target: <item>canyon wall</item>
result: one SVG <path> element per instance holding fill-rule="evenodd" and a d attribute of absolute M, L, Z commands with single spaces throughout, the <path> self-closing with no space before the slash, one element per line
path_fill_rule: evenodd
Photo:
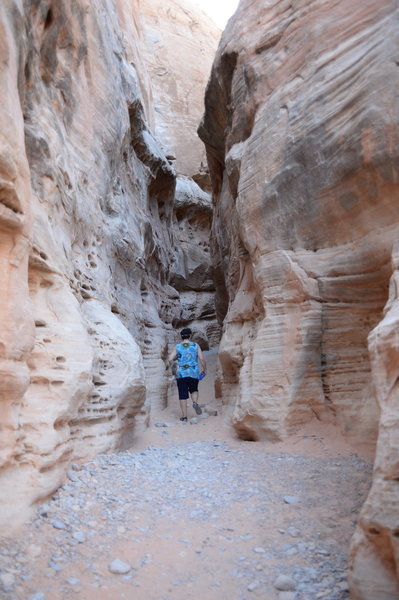
<path fill-rule="evenodd" d="M 205 149 L 199 138 L 193 136 L 204 111 L 204 91 L 211 69 L 221 32 L 209 17 L 190 1 L 172 0 L 141 0 L 141 8 L 143 40 L 146 49 L 144 58 L 151 81 L 156 107 L 150 122 L 157 138 L 162 144 L 168 157 L 170 156 L 177 171 L 183 175 L 199 180 L 207 173 Z"/>
<path fill-rule="evenodd" d="M 0 527 L 22 520 L 31 504 L 49 495 L 64 479 L 69 463 L 102 452 L 131 445 L 138 430 L 149 422 L 151 403 L 166 404 L 168 382 L 164 360 L 176 326 L 206 320 L 199 334 L 205 346 L 216 342 L 218 326 L 209 309 L 212 267 L 208 247 L 186 244 L 196 227 L 209 229 L 211 210 L 209 196 L 190 179 L 182 178 L 191 195 L 182 200 L 182 183 L 149 126 L 157 107 L 146 63 L 142 23 L 144 3 L 133 0 L 66 1 L 61 0 L 5 1 L 0 5 L 0 88 L 3 94 L 0 115 L 0 362 L 1 366 Z M 190 57 L 191 33 L 188 28 L 186 56 Z M 199 296 L 195 305 L 188 300 L 189 293 Z M 201 145 L 192 129 L 193 144 Z"/>
<path fill-rule="evenodd" d="M 195 133 L 204 110 L 204 92 L 221 33 L 213 21 L 194 4 L 188 1 L 170 0 L 166 3 L 161 0 L 141 0 L 139 4 L 142 28 L 143 57 L 151 82 L 154 109 L 149 116 L 149 122 L 168 159 L 175 168 L 177 175 L 174 205 L 174 222 L 176 237 L 176 252 L 175 261 L 170 268 L 170 282 L 179 293 L 181 311 L 179 318 L 174 321 L 176 327 L 191 326 L 195 332 L 194 338 L 205 349 L 216 346 L 220 338 L 220 326 L 216 320 L 212 261 L 210 253 L 209 236 L 212 217 L 212 207 L 209 176 L 204 145 Z"/>
<path fill-rule="evenodd" d="M 215 258 L 216 309 L 223 326 L 217 387 L 232 423 L 241 439 L 281 440 L 305 423 L 315 420 L 334 423 L 355 447 L 374 450 L 378 435 L 375 476 L 372 490 L 361 515 L 352 550 L 351 592 L 356 600 L 398 600 L 398 531 L 397 527 L 399 416 L 397 406 L 399 367 L 397 245 L 399 230 L 397 203 L 399 183 L 398 4 L 393 0 L 355 0 L 349 8 L 346 1 L 283 0 L 260 3 L 243 0 L 223 34 L 206 93 L 206 110 L 199 132 L 206 145 L 214 198 L 212 245 Z"/>

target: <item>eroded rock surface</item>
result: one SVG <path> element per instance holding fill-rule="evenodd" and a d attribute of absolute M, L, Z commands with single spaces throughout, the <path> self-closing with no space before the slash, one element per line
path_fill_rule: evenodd
<path fill-rule="evenodd" d="M 180 325 L 189 326 L 195 331 L 194 339 L 205 349 L 217 346 L 220 339 L 220 327 L 216 318 L 215 305 L 215 291 L 213 277 L 213 267 L 209 241 L 212 216 L 212 203 L 209 194 L 201 189 L 192 179 L 179 177 L 176 184 L 174 211 L 177 224 L 176 236 L 177 240 L 176 253 L 176 259 L 171 272 L 171 282 L 178 291 L 182 310 L 180 316 Z"/>
<path fill-rule="evenodd" d="M 397 557 L 399 552 L 398 535 L 398 501 L 399 467 L 398 454 L 399 440 L 398 391 L 398 369 L 399 341 L 398 337 L 399 315 L 398 280 L 399 250 L 396 242 L 393 251 L 392 258 L 393 274 L 391 278 L 389 300 L 384 312 L 384 318 L 370 334 L 369 341 L 373 378 L 379 404 L 381 408 L 378 443 L 373 475 L 373 484 L 369 495 L 361 511 L 351 550 L 351 569 L 350 576 L 353 600 L 372 600 L 377 597 L 386 600 L 394 600 L 399 597 L 399 574 Z"/>
<path fill-rule="evenodd" d="M 200 132 L 207 145 L 216 202 L 213 239 L 216 255 L 219 317 L 225 319 L 221 356 L 221 382 L 225 399 L 234 406 L 234 423 L 241 435 L 279 439 L 299 424 L 315 417 L 335 421 L 353 441 L 375 443 L 378 410 L 373 389 L 366 336 L 381 319 L 392 271 L 390 256 L 397 229 L 392 203 L 397 192 L 397 143 L 394 91 L 397 74 L 393 36 L 393 3 L 358 2 L 352 14 L 345 13 L 342 3 L 329 4 L 301 2 L 294 7 L 289 2 L 261 5 L 243 1 L 223 36 L 207 92 L 207 111 Z"/>
<path fill-rule="evenodd" d="M 377 440 L 379 418 L 381 414 L 374 486 L 362 513 L 353 552 L 353 597 L 359 600 L 399 598 L 397 563 L 398 431 L 396 406 L 398 367 L 396 250 L 399 222 L 396 206 L 399 182 L 398 163 L 398 6 L 396 2 L 355 1 L 348 12 L 346 2 L 275 2 L 259 3 L 243 0 L 223 35 L 206 94 L 206 113 L 199 132 L 206 144 L 215 200 L 213 238 L 219 319 L 224 319 L 218 386 L 237 432 L 242 438 L 278 440 L 290 434 L 298 425 L 314 419 L 335 423 L 355 446 L 373 448 Z"/>
<path fill-rule="evenodd" d="M 194 177 L 201 182 L 207 171 L 204 146 L 199 139 L 193 136 L 203 113 L 204 82 L 208 80 L 221 32 L 211 19 L 192 2 L 179 0 L 140 0 L 139 4 L 143 26 L 143 43 L 146 51 L 144 56 L 151 79 L 154 100 L 156 107 L 152 116 L 155 134 L 165 149 L 166 156 L 170 156 L 177 171 L 185 176 Z"/>
<path fill-rule="evenodd" d="M 24 3 L 8 0 L 0 6 L 0 87 L 3 99 L 0 114 L 0 230 L 1 308 L 0 346 L 1 376 L 0 522 L 6 525 L 23 518 L 29 504 L 48 495 L 63 481 L 70 460 L 83 460 L 99 452 L 130 446 L 138 427 L 148 422 L 151 403 L 166 403 L 167 383 L 164 359 L 174 326 L 201 318 L 209 299 L 210 253 L 197 247 L 183 274 L 197 283 L 196 292 L 206 293 L 199 310 L 188 311 L 171 279 L 181 248 L 178 238 L 179 223 L 174 208 L 176 173 L 148 124 L 156 107 L 144 56 L 141 3 L 136 0 L 54 2 L 45 0 Z M 209 199 L 204 210 L 209 222 Z M 199 191 L 200 205 L 204 192 Z"/>

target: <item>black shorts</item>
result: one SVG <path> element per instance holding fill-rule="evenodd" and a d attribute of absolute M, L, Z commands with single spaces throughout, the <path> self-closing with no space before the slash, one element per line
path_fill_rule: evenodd
<path fill-rule="evenodd" d="M 185 377 L 181 378 L 177 378 L 176 380 L 178 388 L 179 396 L 179 400 L 184 400 L 189 398 L 189 394 L 198 391 L 198 379 L 190 377 Z"/>

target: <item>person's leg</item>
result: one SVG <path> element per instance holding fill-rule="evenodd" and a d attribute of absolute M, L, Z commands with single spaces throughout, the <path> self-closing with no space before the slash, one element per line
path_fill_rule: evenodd
<path fill-rule="evenodd" d="M 179 393 L 179 402 L 182 415 L 180 420 L 187 421 L 187 400 L 189 396 L 189 390 L 188 385 L 187 378 L 178 378 L 176 380 Z"/>
<path fill-rule="evenodd" d="M 198 415 L 202 414 L 202 410 L 198 403 L 198 379 L 190 378 L 189 386 L 190 396 L 191 394 L 192 405 L 194 409 Z"/>
<path fill-rule="evenodd" d="M 180 406 L 182 415 L 182 419 L 183 418 L 187 419 L 187 399 L 179 399 Z"/>

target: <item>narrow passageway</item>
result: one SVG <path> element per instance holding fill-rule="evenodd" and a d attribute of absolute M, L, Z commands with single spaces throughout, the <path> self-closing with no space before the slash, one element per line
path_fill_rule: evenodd
<path fill-rule="evenodd" d="M 211 397 L 212 383 L 210 374 L 207 384 L 203 384 L 200 401 L 205 413 L 196 423 L 180 424 L 177 401 L 163 411 L 153 415 L 151 426 L 129 451 L 99 456 L 86 465 L 72 465 L 65 484 L 18 533 L 1 540 L 0 563 L 2 594 L 4 600 L 55 600 L 73 597 L 85 600 L 133 599 L 142 600 L 190 599 L 279 600 L 343 600 L 348 598 L 346 579 L 346 556 L 356 517 L 368 491 L 371 467 L 365 459 L 355 455 L 341 440 L 334 439 L 327 428 L 323 433 L 301 432 L 288 444 L 273 445 L 240 441 L 225 427 L 218 402 Z M 219 411 L 217 416 L 207 416 L 206 407 Z M 207 356 L 208 366 L 216 357 L 211 354 Z"/>

